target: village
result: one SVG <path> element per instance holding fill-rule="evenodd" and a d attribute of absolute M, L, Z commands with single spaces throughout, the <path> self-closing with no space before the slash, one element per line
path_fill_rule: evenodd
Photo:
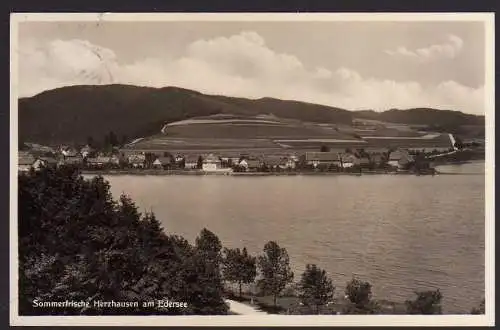
<path fill-rule="evenodd" d="M 444 152 L 437 150 L 430 151 L 412 149 L 394 148 L 369 152 L 362 149 L 352 150 L 348 148 L 342 151 L 333 151 L 323 146 L 317 151 L 291 152 L 286 154 L 261 154 L 238 152 L 226 153 L 220 152 L 186 153 L 163 151 L 150 151 L 116 148 L 106 151 L 96 150 L 87 145 L 79 149 L 65 146 L 61 146 L 56 150 L 45 148 L 26 150 L 19 150 L 18 165 L 18 170 L 23 173 L 32 169 L 37 170 L 44 166 L 58 167 L 64 165 L 73 165 L 85 171 L 117 171 L 129 173 L 136 173 L 147 170 L 165 174 L 200 173 L 218 173 L 222 174 L 241 173 L 274 173 L 319 172 L 349 173 L 372 172 L 391 173 L 395 172 L 429 174 L 434 174 L 432 156 Z M 455 150 L 451 147 L 449 153 Z"/>

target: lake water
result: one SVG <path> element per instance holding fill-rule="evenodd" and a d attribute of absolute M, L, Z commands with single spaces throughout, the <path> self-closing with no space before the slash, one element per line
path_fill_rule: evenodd
<path fill-rule="evenodd" d="M 460 165 L 449 165 L 438 168 L 441 172 L 468 173 L 463 175 L 414 176 L 402 175 L 326 176 L 273 176 L 265 177 L 197 176 L 108 176 L 113 194 L 116 198 L 123 192 L 132 197 L 142 211 L 154 211 L 167 232 L 181 235 L 192 242 L 203 227 L 213 231 L 227 247 L 246 247 L 252 254 L 260 254 L 266 241 L 274 240 L 287 249 L 298 281 L 306 263 L 314 263 L 325 269 L 333 279 L 339 293 L 343 292 L 346 282 L 354 275 L 373 284 L 374 298 L 402 301 L 413 297 L 413 291 L 439 288 L 444 295 L 443 306 L 445 313 L 463 313 L 478 305 L 484 295 L 485 257 L 485 191 L 484 162 Z"/>

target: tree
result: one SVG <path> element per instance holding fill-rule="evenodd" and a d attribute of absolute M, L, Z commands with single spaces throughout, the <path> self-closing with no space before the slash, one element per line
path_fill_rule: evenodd
<path fill-rule="evenodd" d="M 483 298 L 478 308 L 476 308 L 476 307 L 472 309 L 471 314 L 485 314 L 485 299 Z"/>
<path fill-rule="evenodd" d="M 350 303 L 344 311 L 345 314 L 372 314 L 376 312 L 378 308 L 377 304 L 371 300 L 372 296 L 372 285 L 368 282 L 362 281 L 353 277 L 347 284 L 345 291 L 345 293 Z"/>
<path fill-rule="evenodd" d="M 218 270 L 222 259 L 221 248 L 222 250 L 222 245 L 218 237 L 214 233 L 210 231 L 205 228 L 203 228 L 199 235 L 196 239 L 195 244 L 196 250 L 205 257 L 207 262 L 212 263 L 214 267 Z"/>
<path fill-rule="evenodd" d="M 197 278 L 196 282 L 199 289 L 190 295 L 196 295 L 203 294 L 203 290 L 208 290 L 209 294 L 204 297 L 203 302 L 200 308 L 209 308 L 214 305 L 220 307 L 216 314 L 223 314 L 228 311 L 220 306 L 220 302 L 223 301 L 222 293 L 223 291 L 223 286 L 220 268 L 222 259 L 221 249 L 222 245 L 218 237 L 212 232 L 203 228 L 195 241 L 194 256 L 189 260 L 192 270 L 186 274 L 193 280 Z M 207 307 L 203 307 L 204 303 Z"/>
<path fill-rule="evenodd" d="M 418 291 L 414 293 L 418 296 L 413 300 L 408 300 L 405 302 L 407 309 L 407 313 L 412 314 L 441 314 L 442 312 L 441 304 L 442 296 L 441 292 L 437 289 L 438 290 Z"/>
<path fill-rule="evenodd" d="M 458 149 L 462 149 L 464 148 L 464 144 L 460 138 L 459 137 L 455 137 L 455 140 L 454 147 Z"/>
<path fill-rule="evenodd" d="M 118 146 L 119 144 L 118 138 L 114 132 L 112 131 L 110 131 L 109 134 L 109 144 L 112 146 Z"/>
<path fill-rule="evenodd" d="M 197 167 L 198 169 L 202 169 L 203 165 L 203 159 L 201 155 L 200 155 L 197 160 Z"/>
<path fill-rule="evenodd" d="M 289 257 L 285 248 L 281 248 L 276 242 L 270 240 L 264 247 L 264 254 L 258 257 L 258 263 L 262 277 L 262 278 L 259 282 L 260 287 L 266 292 L 273 294 L 273 301 L 275 308 L 277 305 L 277 297 L 280 293 L 293 279 L 294 274 L 291 270 L 289 263 Z"/>
<path fill-rule="evenodd" d="M 328 146 L 324 145 L 323 144 L 320 148 L 320 152 L 329 152 L 330 150 L 330 148 Z"/>
<path fill-rule="evenodd" d="M 155 161 L 157 157 L 154 153 L 150 152 L 146 152 L 145 155 L 145 166 L 149 168 L 150 166 L 151 168 L 154 161 Z"/>
<path fill-rule="evenodd" d="M 46 168 L 19 175 L 18 179 L 19 285 L 19 311 L 21 315 L 124 315 L 179 314 L 226 314 L 227 308 L 222 296 L 223 290 L 220 278 L 211 263 L 201 251 L 212 245 L 203 243 L 196 247 L 191 246 L 185 239 L 166 235 L 159 220 L 152 214 L 140 214 L 130 197 L 122 196 L 117 202 L 112 199 L 109 183 L 100 177 L 85 180 L 73 166 L 63 166 L 59 168 Z M 43 301 L 74 300 L 156 301 L 169 298 L 188 303 L 188 308 L 160 309 L 156 307 L 146 308 L 94 308 L 91 303 L 90 308 L 33 308 L 33 300 L 38 299 Z"/>
<path fill-rule="evenodd" d="M 127 144 L 128 140 L 129 139 L 127 135 L 122 135 L 122 136 L 121 140 L 120 145 L 124 146 L 123 145 Z"/>
<path fill-rule="evenodd" d="M 247 283 L 245 284 L 252 283 L 255 279 L 256 275 L 256 258 L 248 254 L 246 247 L 241 251 L 239 248 L 233 249 L 224 248 L 224 253 L 223 266 L 222 271 L 224 279 L 230 282 L 234 282 L 238 284 L 239 288 L 239 295 L 241 298 L 242 292 L 242 283 Z"/>
<path fill-rule="evenodd" d="M 323 306 L 333 299 L 335 287 L 333 285 L 331 280 L 327 276 L 326 271 L 321 269 L 315 265 L 307 264 L 306 268 L 299 283 L 299 296 L 301 299 L 303 304 L 307 306 L 314 306 L 317 314 L 319 314 L 319 310 L 320 306 Z"/>
<path fill-rule="evenodd" d="M 92 136 L 88 136 L 87 139 L 87 145 L 92 148 L 96 148 L 98 147 L 96 143 L 96 142 Z"/>
<path fill-rule="evenodd" d="M 23 139 L 19 138 L 18 141 L 18 150 L 23 151 L 28 149 Z"/>

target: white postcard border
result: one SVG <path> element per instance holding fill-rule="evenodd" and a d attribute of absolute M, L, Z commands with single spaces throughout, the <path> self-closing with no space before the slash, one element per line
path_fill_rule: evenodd
<path fill-rule="evenodd" d="M 495 81 L 494 13 L 99 13 L 11 13 L 10 36 L 11 53 L 10 64 L 11 81 L 10 112 L 10 273 L 10 324 L 14 326 L 70 326 L 83 325 L 106 326 L 215 326 L 230 325 L 239 326 L 262 325 L 305 326 L 359 326 L 366 325 L 415 326 L 455 326 L 494 325 L 495 299 L 495 273 L 494 255 L 495 251 L 494 178 L 495 132 L 494 128 L 495 112 Z M 111 21 L 115 22 L 132 21 L 136 22 L 157 21 L 330 21 L 449 21 L 476 21 L 485 23 L 486 62 L 485 97 L 486 134 L 485 211 L 485 289 L 486 315 L 434 315 L 424 316 L 402 315 L 393 316 L 385 315 L 323 315 L 313 316 L 277 315 L 255 316 L 246 315 L 210 316 L 18 316 L 18 260 L 17 203 L 18 118 L 17 113 L 18 58 L 16 52 L 18 48 L 18 24 L 27 21 L 33 22 L 78 21 Z"/>

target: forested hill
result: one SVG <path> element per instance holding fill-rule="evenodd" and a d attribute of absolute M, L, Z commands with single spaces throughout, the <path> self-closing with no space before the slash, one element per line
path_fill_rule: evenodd
<path fill-rule="evenodd" d="M 377 112 L 370 110 L 356 111 L 355 116 L 359 118 L 378 120 L 386 122 L 420 125 L 458 126 L 463 125 L 485 125 L 485 117 L 464 113 L 459 111 L 445 110 L 438 110 L 430 108 L 413 108 L 403 110 L 393 109 L 382 112 Z"/>
<path fill-rule="evenodd" d="M 125 135 L 129 138 L 141 137 L 158 133 L 163 124 L 199 116 L 213 115 L 219 113 L 241 115 L 273 114 L 279 117 L 321 122 L 333 122 L 350 123 L 353 115 L 348 111 L 325 106 L 266 98 L 255 100 L 218 96 L 205 95 L 195 91 L 172 87 L 158 88 L 140 87 L 125 85 L 107 85 L 105 86 L 73 86 L 47 91 L 32 97 L 19 99 L 19 132 L 21 139 L 40 143 L 85 142 L 88 137 L 100 138 L 112 130 L 119 138 Z"/>
<path fill-rule="evenodd" d="M 212 115 L 218 113 L 255 116 L 261 114 L 272 114 L 278 117 L 313 122 L 350 124 L 355 116 L 390 118 L 386 113 L 360 113 L 322 105 L 269 98 L 252 99 L 207 95 L 195 91 L 174 87 L 155 88 L 126 85 L 104 85 L 96 86 L 87 85 L 64 87 L 44 92 L 29 98 L 20 98 L 19 103 L 19 136 L 21 141 L 49 144 L 70 143 L 85 143 L 88 137 L 100 139 L 111 131 L 121 138 L 132 139 L 158 133 L 163 124 L 194 117 Z M 429 109 L 429 115 L 421 116 L 430 124 L 435 123 L 434 116 L 443 122 L 449 117 L 452 122 L 457 114 Z M 395 115 L 396 122 L 404 122 L 411 112 L 404 111 L 403 115 Z M 481 121 L 474 117 L 464 116 L 462 123 Z"/>

